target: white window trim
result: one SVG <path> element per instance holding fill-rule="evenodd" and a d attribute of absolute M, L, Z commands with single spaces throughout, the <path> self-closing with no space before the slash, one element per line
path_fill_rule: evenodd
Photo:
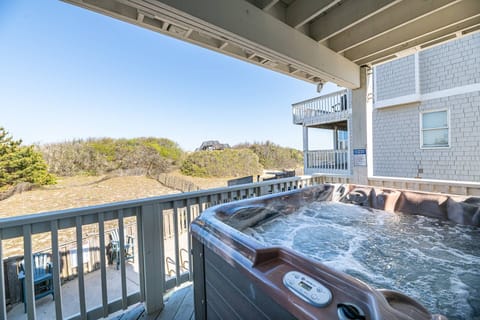
<path fill-rule="evenodd" d="M 425 150 L 441 150 L 450 149 L 451 147 L 451 132 L 450 117 L 450 113 L 449 108 L 444 108 L 442 109 L 437 109 L 431 110 L 421 111 L 419 115 L 420 135 L 420 149 Z M 448 141 L 448 146 L 440 146 L 436 147 L 434 146 L 429 146 L 425 147 L 423 144 L 423 115 L 428 113 L 439 112 L 443 112 L 441 111 L 446 111 L 447 115 L 447 119 Z"/>
<path fill-rule="evenodd" d="M 374 104 L 374 108 L 378 109 L 382 108 L 398 106 L 399 105 L 410 104 L 421 101 L 421 97 L 420 95 L 415 93 L 416 94 L 411 94 L 390 99 L 384 100 L 379 101 Z"/>

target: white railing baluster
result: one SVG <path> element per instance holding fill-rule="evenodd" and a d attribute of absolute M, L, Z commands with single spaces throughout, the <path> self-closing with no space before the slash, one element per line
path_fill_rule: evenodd
<path fill-rule="evenodd" d="M 59 246 L 58 233 L 58 221 L 54 219 L 51 223 L 52 254 L 53 276 L 52 282 L 53 281 L 54 294 L 55 300 L 55 309 L 56 319 L 59 320 L 63 319 L 62 304 L 62 297 L 60 277 L 60 265 L 61 267 L 60 258 Z"/>
<path fill-rule="evenodd" d="M 334 154 L 335 171 L 336 170 L 342 170 L 341 155 L 341 154 L 337 149 Z"/>
<path fill-rule="evenodd" d="M 77 258 L 77 267 L 78 285 L 79 295 L 80 311 L 80 315 L 82 319 L 87 319 L 86 310 L 86 305 L 85 286 L 84 275 L 83 246 L 82 223 L 82 216 L 77 216 L 75 220 L 76 222 L 76 236 Z"/>
<path fill-rule="evenodd" d="M 334 171 L 335 166 L 334 159 L 334 152 L 332 149 L 329 153 L 328 151 L 328 165 L 329 171 L 330 173 Z"/>
<path fill-rule="evenodd" d="M 312 150 L 306 152 L 305 155 L 307 158 L 307 168 L 314 172 L 312 173 L 322 173 L 345 174 L 349 174 L 349 165 L 348 161 L 349 157 L 349 150 Z"/>
<path fill-rule="evenodd" d="M 3 236 L 2 237 L 2 232 L 0 229 L 0 284 L 2 284 L 0 290 L 0 319 L 7 319 L 6 305 L 5 286 L 4 272 L 3 251 L 3 246 L 2 242 Z"/>
<path fill-rule="evenodd" d="M 100 265 L 102 293 L 102 301 L 103 317 L 107 317 L 109 313 L 108 310 L 108 294 L 107 289 L 106 266 L 106 260 L 105 235 L 104 216 L 104 212 L 100 212 L 98 218 L 99 235 L 100 253 Z"/>

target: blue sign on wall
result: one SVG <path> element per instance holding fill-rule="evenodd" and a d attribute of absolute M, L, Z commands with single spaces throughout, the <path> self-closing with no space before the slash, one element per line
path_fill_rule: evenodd
<path fill-rule="evenodd" d="M 367 166 L 366 151 L 366 149 L 354 149 L 353 152 L 354 161 L 354 166 Z"/>

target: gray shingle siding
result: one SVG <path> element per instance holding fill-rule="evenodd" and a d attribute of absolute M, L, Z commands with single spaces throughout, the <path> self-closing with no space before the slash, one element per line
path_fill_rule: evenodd
<path fill-rule="evenodd" d="M 419 169 L 423 169 L 420 177 L 429 179 L 459 180 L 480 182 L 480 91 L 477 91 L 422 101 L 418 103 L 393 107 L 374 109 L 372 116 L 373 148 L 373 174 L 379 176 L 405 177 L 409 178 L 416 177 Z M 458 40 L 441 45 L 419 53 L 420 79 L 420 94 L 425 94 L 467 85 L 480 83 L 480 32 Z M 420 115 L 422 111 L 449 109 L 450 124 L 450 148 L 426 149 L 420 148 Z M 390 84 L 376 85 L 377 90 L 384 89 L 384 93 L 376 92 L 377 97 L 392 98 L 392 92 L 397 92 L 397 97 L 405 95 L 404 89 L 394 90 L 395 79 L 391 78 Z M 398 60 L 375 68 L 377 82 L 381 79 L 390 79 L 392 69 L 388 66 L 397 62 Z M 400 71 L 400 78 L 405 78 Z"/>
<path fill-rule="evenodd" d="M 397 107 L 386 109 L 375 109 L 372 116 L 373 132 L 373 141 L 374 175 L 381 176 L 414 177 L 417 173 L 416 157 L 419 147 L 419 135 L 418 104 L 401 107 Z"/>
<path fill-rule="evenodd" d="M 411 178 L 416 176 L 419 168 L 423 169 L 422 178 L 451 180 L 480 181 L 480 124 L 480 92 L 465 94 L 431 100 L 406 106 L 381 109 L 375 109 L 372 116 L 373 128 L 373 141 L 374 175 L 381 176 L 406 177 Z M 420 149 L 420 113 L 424 111 L 442 109 L 448 108 L 450 115 L 450 148 L 442 149 Z"/>
<path fill-rule="evenodd" d="M 475 83 L 480 83 L 480 32 L 424 51 L 419 53 L 420 76 L 420 89 L 422 93 L 428 93 L 443 90 Z"/>
<path fill-rule="evenodd" d="M 403 96 L 415 93 L 415 60 L 413 55 L 412 55 L 375 67 L 376 79 L 376 97 L 377 101 L 385 100 L 401 96 Z"/>
<path fill-rule="evenodd" d="M 420 92 L 424 94 L 480 82 L 480 33 L 476 33 L 454 41 L 419 52 Z M 375 87 L 376 97 L 376 101 L 380 101 L 399 97 L 415 93 L 415 59 L 413 54 L 375 67 L 374 71 L 376 79 Z"/>

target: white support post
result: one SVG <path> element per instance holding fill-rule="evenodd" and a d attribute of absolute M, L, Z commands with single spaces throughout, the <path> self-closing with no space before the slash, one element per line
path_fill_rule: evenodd
<path fill-rule="evenodd" d="M 156 205 L 151 204 L 142 206 L 141 215 L 143 242 L 143 254 L 144 264 L 143 262 L 145 285 L 145 308 L 148 315 L 162 310 L 164 306 L 163 299 L 164 282 L 165 274 L 162 272 L 163 268 L 163 261 L 161 252 L 163 237 L 163 228 L 160 221 L 163 217 L 155 209 Z"/>
<path fill-rule="evenodd" d="M 352 137 L 353 137 L 351 145 L 352 145 L 353 151 L 357 149 L 364 150 L 368 153 L 372 146 L 368 144 L 368 139 L 367 134 L 368 130 L 367 117 L 367 75 L 368 69 L 362 66 L 360 76 L 360 88 L 352 90 Z M 353 163 L 352 164 L 353 181 L 351 182 L 358 184 L 368 184 L 368 170 L 367 165 Z M 369 159 L 367 159 L 368 164 Z"/>
<path fill-rule="evenodd" d="M 304 125 L 303 128 L 303 145 L 304 163 L 304 174 L 306 174 L 308 169 L 308 147 L 309 143 L 308 142 L 308 127 Z"/>
<path fill-rule="evenodd" d="M 366 86 L 367 92 L 366 111 L 367 147 L 367 176 L 369 177 L 373 176 L 373 114 L 373 106 L 374 100 L 373 93 L 374 95 L 373 80 L 374 74 L 372 69 L 367 70 Z M 416 88 L 419 94 L 419 77 L 417 73 L 416 76 Z M 416 54 L 416 64 L 418 63 L 418 51 Z M 416 65 L 416 73 L 418 72 L 418 65 Z"/>
<path fill-rule="evenodd" d="M 334 129 L 334 136 L 333 138 L 334 150 L 338 150 L 338 128 L 335 124 Z"/>

